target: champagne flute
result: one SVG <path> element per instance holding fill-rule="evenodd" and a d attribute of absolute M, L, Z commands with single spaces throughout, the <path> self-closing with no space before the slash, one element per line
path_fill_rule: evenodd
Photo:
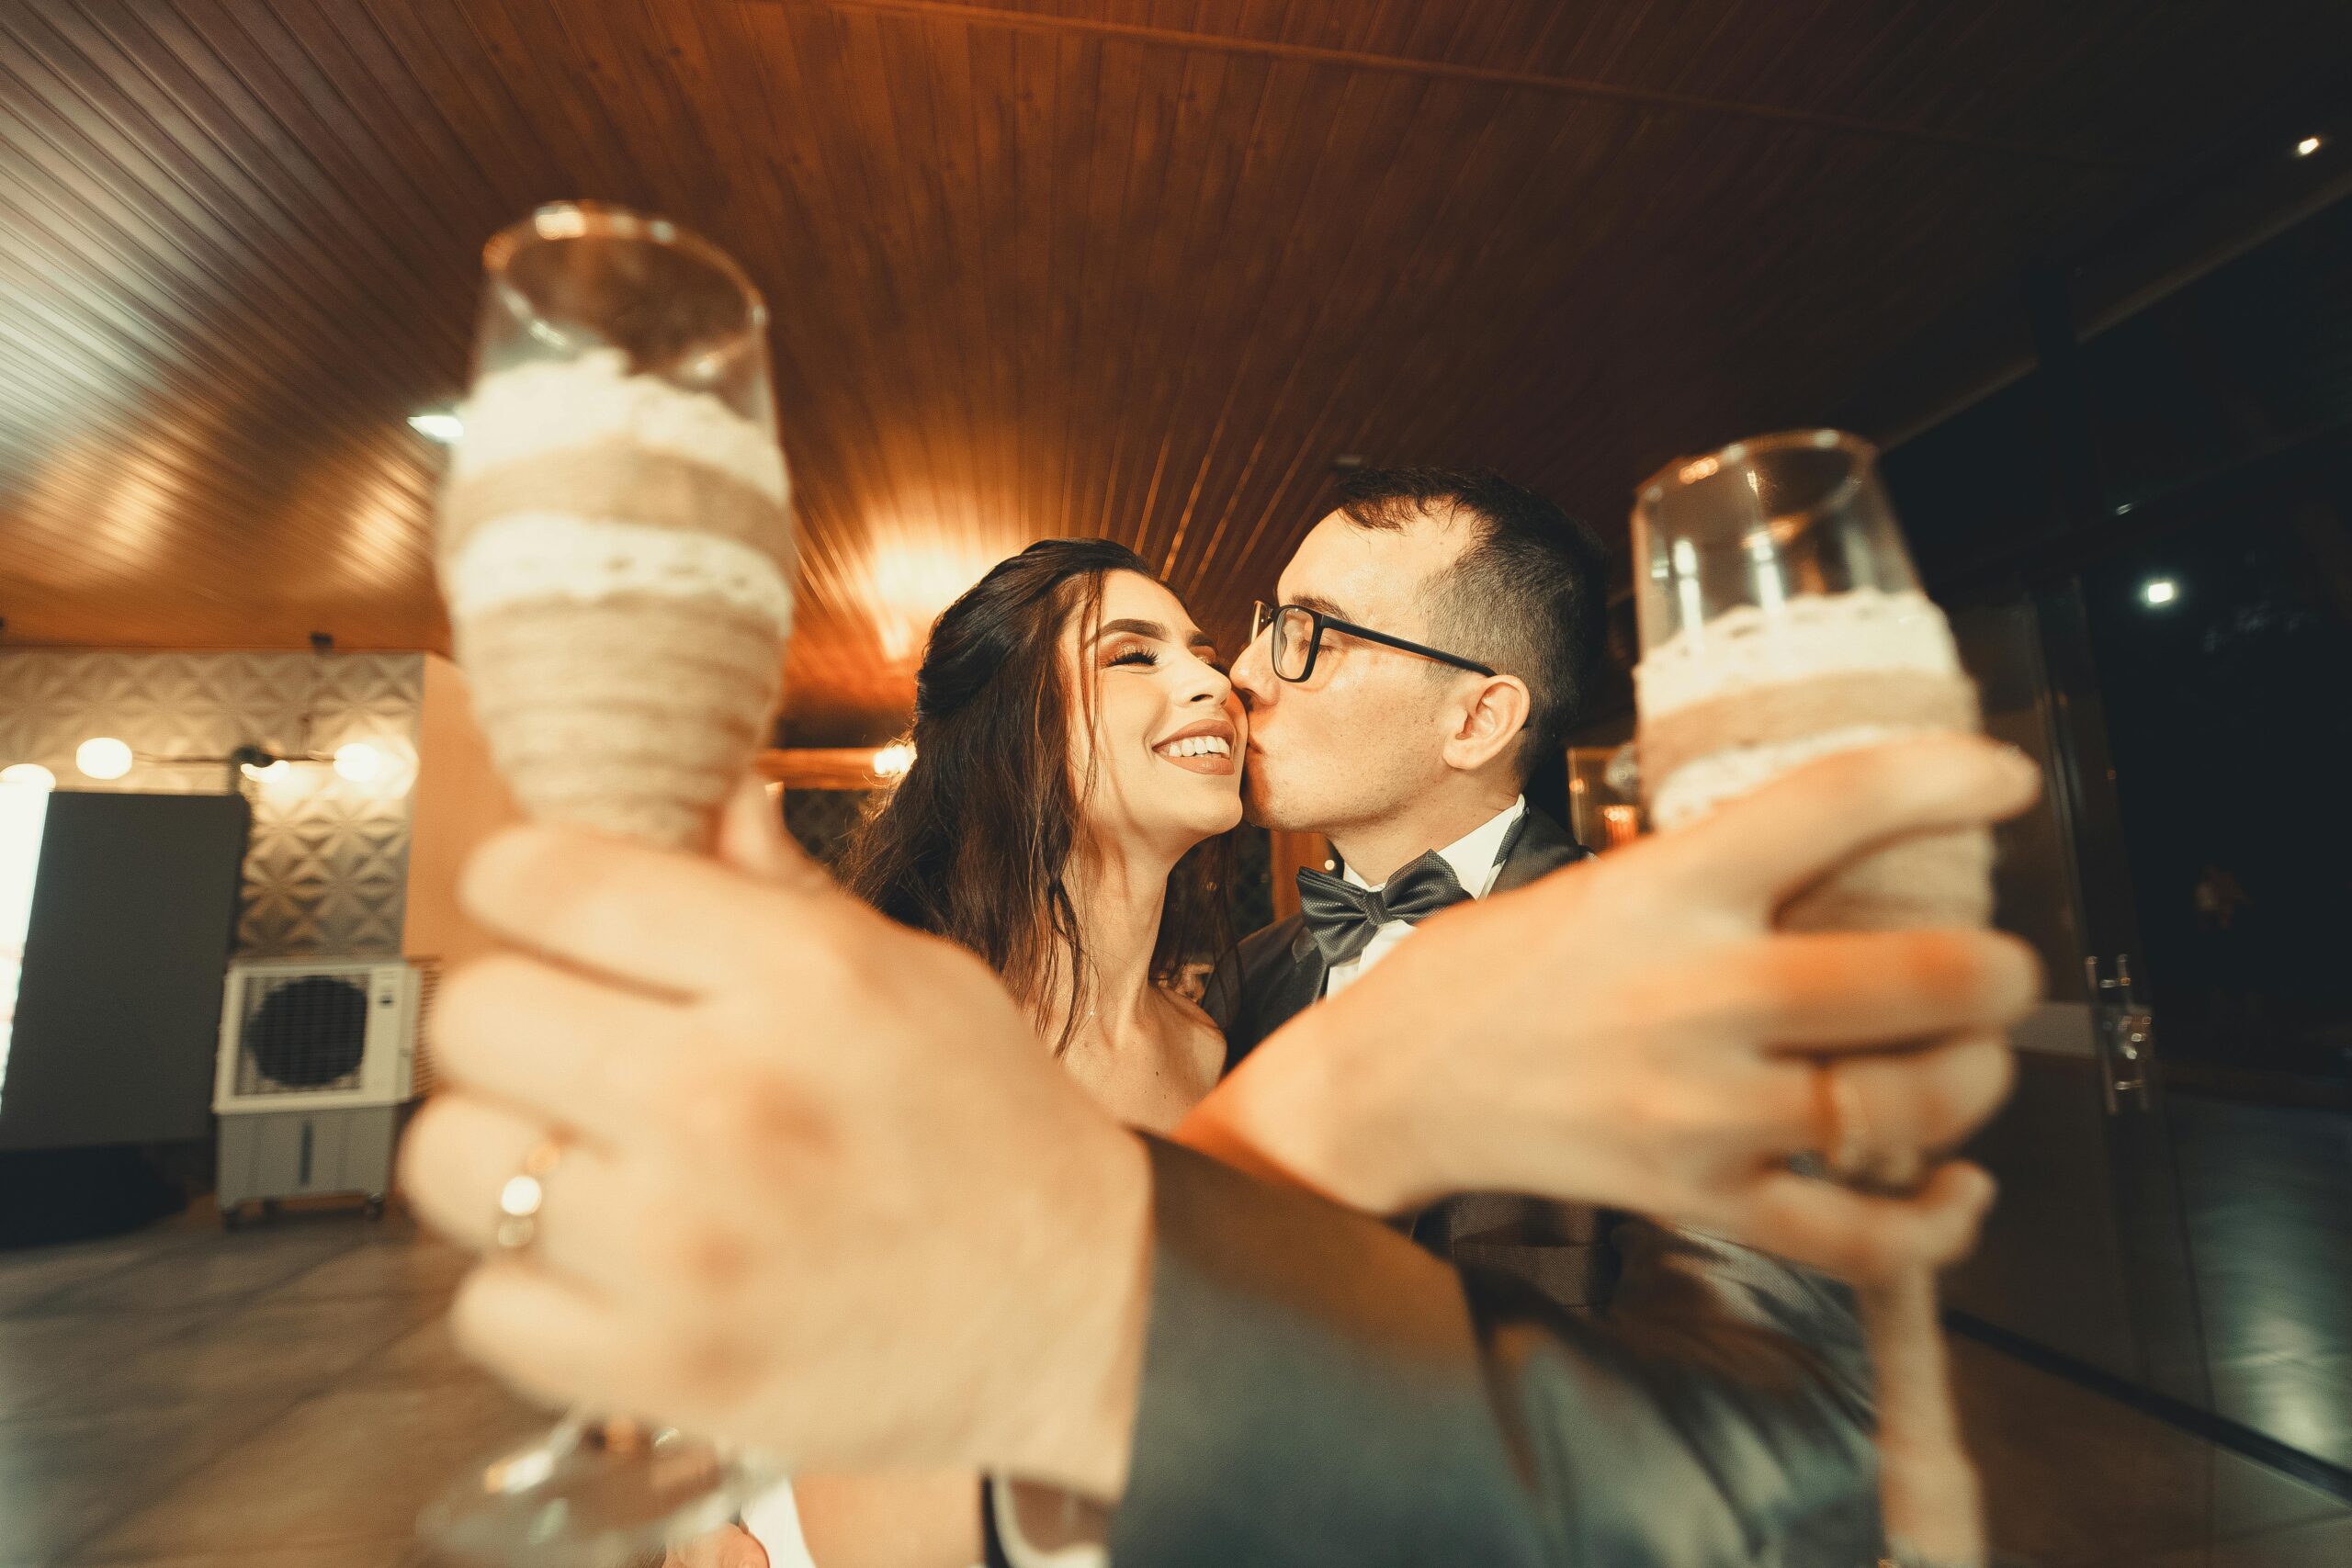
<path fill-rule="evenodd" d="M 729 256 L 668 221 L 610 207 L 571 202 L 544 208 L 489 242 L 474 378 L 435 528 L 436 561 L 459 655 L 495 761 L 526 813 L 687 852 L 710 852 L 718 810 L 769 731 L 789 619 L 793 544 L 785 464 L 775 433 L 763 300 Z M 426 1510 L 419 1529 L 439 1549 L 463 1559 L 611 1568 L 711 1530 L 783 1478 L 778 1467 L 674 1430 L 574 1410 L 552 1429 L 479 1466 Z M 562 1202 L 559 1150 L 540 1150 L 501 1196 L 500 1247 L 521 1252 L 534 1240 L 540 1197 Z"/>
<path fill-rule="evenodd" d="M 1652 817 L 1661 829 L 1689 822 L 1813 758 L 1927 731 L 1980 728 L 1977 702 L 1944 615 L 1923 595 L 1868 442 L 1826 429 L 1762 436 L 1671 465 L 1639 488 L 1633 519 L 1635 584 L 1643 657 L 1635 673 L 1641 777 Z M 1959 1433 L 1930 1270 L 1857 1290 L 1877 1386 L 1883 1516 L 1896 1561 L 1974 1568 L 1986 1557 L 1979 1482 Z M 1913 838 L 1853 862 L 1782 908 L 1777 923 L 1785 930 L 1894 929 L 1990 923 L 1991 834 L 1981 829 Z M 1834 1177 L 1897 1190 L 1915 1187 L 1926 1172 L 1920 1151 L 1903 1149 L 1825 1150 Z M 1824 1076 L 1831 1137 L 1859 1137 Z"/>

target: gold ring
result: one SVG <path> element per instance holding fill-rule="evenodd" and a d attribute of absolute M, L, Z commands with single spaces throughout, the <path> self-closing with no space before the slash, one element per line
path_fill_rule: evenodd
<path fill-rule="evenodd" d="M 1824 1167 L 1834 1179 L 1849 1182 L 1867 1175 L 1871 1168 L 1867 1118 L 1858 1089 L 1826 1061 L 1815 1064 L 1815 1099 L 1822 1133 L 1821 1151 Z"/>
<path fill-rule="evenodd" d="M 518 1252 L 528 1247 L 536 1238 L 538 1218 L 546 1195 L 545 1179 L 561 1161 L 566 1149 L 560 1140 L 552 1137 L 541 1139 L 526 1156 L 520 1170 L 503 1186 L 498 1199 L 499 1219 L 493 1233 L 495 1247 L 503 1252 Z"/>

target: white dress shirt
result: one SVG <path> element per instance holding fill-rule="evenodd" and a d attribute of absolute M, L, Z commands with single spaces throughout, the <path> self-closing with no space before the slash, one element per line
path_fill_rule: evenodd
<path fill-rule="evenodd" d="M 1474 898 L 1486 897 L 1501 871 L 1498 858 L 1506 840 L 1528 808 L 1523 794 L 1510 807 L 1480 827 L 1438 852 L 1452 868 L 1458 881 Z M 1327 998 L 1336 996 L 1410 934 L 1414 927 L 1400 919 L 1381 924 L 1356 960 L 1330 968 L 1322 995 Z M 1342 867 L 1345 878 L 1360 887 L 1373 887 L 1351 867 Z"/>

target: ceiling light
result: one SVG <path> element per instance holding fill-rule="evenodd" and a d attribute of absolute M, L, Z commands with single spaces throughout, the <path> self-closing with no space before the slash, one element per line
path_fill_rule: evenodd
<path fill-rule="evenodd" d="M 437 412 L 411 415 L 406 422 L 412 429 L 429 439 L 444 445 L 454 445 L 462 437 L 463 420 L 454 412 Z"/>
<path fill-rule="evenodd" d="M 2317 152 L 2323 144 L 2322 139 L 2316 135 L 2304 137 L 2295 146 L 2296 156 L 2306 157 Z"/>
<path fill-rule="evenodd" d="M 2153 607 L 2176 602 L 2178 592 L 2177 584 L 2171 579 L 2155 579 L 2143 585 L 2142 595 L 2145 603 Z"/>
<path fill-rule="evenodd" d="M 915 758 L 915 750 L 911 743 L 899 741 L 880 748 L 874 753 L 871 763 L 874 773 L 880 778 L 900 778 L 909 772 Z"/>
<path fill-rule="evenodd" d="M 337 774 L 351 782 L 363 784 L 372 781 L 382 772 L 385 759 L 377 748 L 362 741 L 341 746 L 334 754 L 333 764 Z"/>
<path fill-rule="evenodd" d="M 57 782 L 51 770 L 38 763 L 21 762 L 0 769 L 0 785 L 15 785 L 43 791 L 53 790 Z"/>
<path fill-rule="evenodd" d="M 76 750 L 76 765 L 80 772 L 90 778 L 105 781 L 119 780 L 130 771 L 134 761 L 132 750 L 119 739 L 100 737 L 85 740 Z"/>

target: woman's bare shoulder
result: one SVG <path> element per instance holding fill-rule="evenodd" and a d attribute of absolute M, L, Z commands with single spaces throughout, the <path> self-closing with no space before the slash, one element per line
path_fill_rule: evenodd
<path fill-rule="evenodd" d="M 1175 1008 L 1180 1016 L 1190 1025 L 1216 1035 L 1221 1041 L 1223 1037 L 1221 1029 L 1195 997 L 1173 982 L 1159 986 L 1162 994 Z"/>
<path fill-rule="evenodd" d="M 1226 1038 L 1220 1026 L 1196 999 L 1173 987 L 1162 987 L 1163 993 L 1173 1005 L 1175 1015 L 1188 1036 L 1191 1058 L 1207 1067 L 1212 1084 L 1223 1073 L 1226 1058 Z"/>

